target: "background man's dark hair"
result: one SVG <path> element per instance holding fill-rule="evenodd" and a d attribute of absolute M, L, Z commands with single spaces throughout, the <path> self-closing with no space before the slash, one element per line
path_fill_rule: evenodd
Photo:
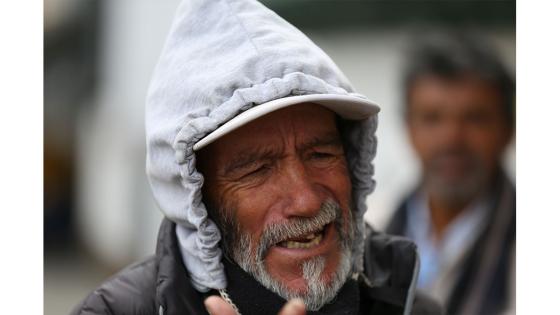
<path fill-rule="evenodd" d="M 417 79 L 430 75 L 451 80 L 459 79 L 467 75 L 471 75 L 496 87 L 502 96 L 504 113 L 509 125 L 513 128 L 515 124 L 514 112 L 515 82 L 497 54 L 488 43 L 481 38 L 470 33 L 460 32 L 448 33 L 429 33 L 429 35 L 417 37 L 410 46 L 407 52 L 403 79 L 405 110 L 405 114 L 408 114 L 408 105 L 410 89 Z"/>

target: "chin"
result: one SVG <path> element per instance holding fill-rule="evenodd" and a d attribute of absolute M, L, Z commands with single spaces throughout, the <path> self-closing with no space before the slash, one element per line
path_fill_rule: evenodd
<path fill-rule="evenodd" d="M 320 309 L 335 298 L 341 288 L 349 277 L 351 266 L 351 255 L 349 249 L 339 254 L 335 262 L 329 261 L 323 256 L 316 256 L 298 263 L 295 267 L 298 273 L 292 273 L 291 276 L 284 274 L 284 278 L 277 270 L 271 269 L 269 274 L 265 269 L 256 277 L 263 285 L 283 298 L 287 300 L 298 298 L 302 299 L 306 305 L 306 308 L 311 311 L 316 311 Z"/>
<path fill-rule="evenodd" d="M 270 276 L 284 287 L 286 291 L 293 295 L 302 296 L 310 293 L 312 285 L 318 285 L 326 287 L 330 287 L 336 275 L 335 275 L 338 264 L 334 266 L 336 268 L 327 268 L 325 265 L 325 257 L 317 256 L 298 263 L 295 268 L 297 272 L 284 277 L 280 274 L 276 272 L 271 272 Z"/>

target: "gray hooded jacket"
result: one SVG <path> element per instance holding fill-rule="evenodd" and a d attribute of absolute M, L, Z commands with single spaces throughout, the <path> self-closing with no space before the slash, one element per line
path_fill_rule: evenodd
<path fill-rule="evenodd" d="M 156 310 L 163 314 L 200 313 L 203 293 L 215 289 L 226 289 L 228 285 L 219 244 L 221 237 L 217 225 L 210 219 L 202 198 L 203 176 L 196 170 L 196 156 L 192 145 L 223 124 L 248 109 L 273 100 L 296 95 L 329 94 L 361 96 L 356 93 L 346 78 L 329 57 L 301 32 L 255 0 L 185 0 L 180 5 L 156 69 L 149 89 L 146 109 L 147 155 L 147 173 L 156 200 L 165 217 L 158 240 L 158 250 L 154 257 L 126 269 L 96 290 L 74 309 L 74 314 L 149 314 Z M 374 188 L 372 161 L 375 155 L 377 114 L 365 120 L 346 122 L 342 134 L 352 185 L 357 240 L 353 248 L 353 275 L 361 275 L 368 287 L 363 294 L 369 295 L 364 301 L 385 301 L 408 315 L 412 307 L 418 263 L 414 245 L 406 240 L 391 238 L 367 231 L 363 219 L 366 197 Z M 364 251 L 367 262 L 364 266 Z"/>

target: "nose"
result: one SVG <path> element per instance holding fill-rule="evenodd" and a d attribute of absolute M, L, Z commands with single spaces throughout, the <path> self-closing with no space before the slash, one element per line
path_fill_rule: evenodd
<path fill-rule="evenodd" d="M 453 147 L 458 145 L 462 145 L 464 141 L 464 127 L 461 122 L 456 119 L 450 119 L 444 124 L 443 124 L 439 134 L 440 134 L 440 139 L 443 144 L 449 147 L 449 146 Z"/>
<path fill-rule="evenodd" d="M 300 160 L 290 162 L 285 169 L 285 175 L 283 176 L 281 185 L 284 187 L 283 200 L 283 213 L 286 218 L 295 217 L 314 217 L 319 213 L 321 205 L 325 199 L 325 194 L 320 184 L 314 180 L 312 176 L 307 171 L 304 165 Z"/>

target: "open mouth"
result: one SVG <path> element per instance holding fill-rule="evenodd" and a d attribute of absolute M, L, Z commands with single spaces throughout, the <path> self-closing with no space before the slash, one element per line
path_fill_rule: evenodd
<path fill-rule="evenodd" d="M 312 248 L 320 244 L 324 237 L 328 224 L 323 226 L 319 229 L 310 233 L 285 240 L 275 245 L 289 249 L 307 249 Z"/>

